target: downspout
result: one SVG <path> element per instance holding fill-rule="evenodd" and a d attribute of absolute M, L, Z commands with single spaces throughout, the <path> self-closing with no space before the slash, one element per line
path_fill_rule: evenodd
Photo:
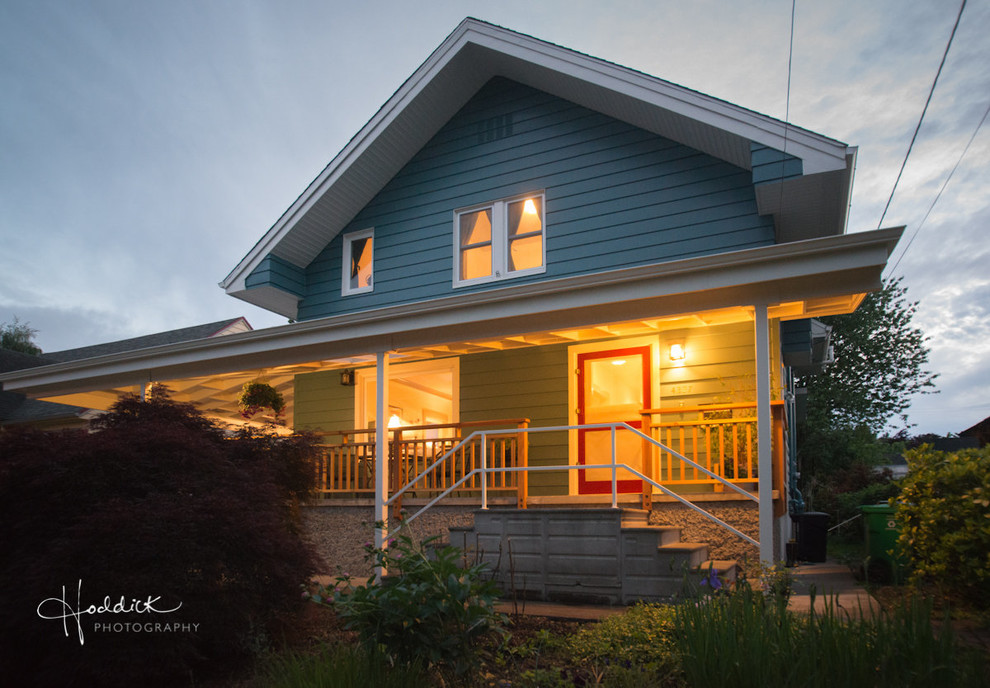
<path fill-rule="evenodd" d="M 760 561 L 772 565 L 776 560 L 774 553 L 773 478 L 772 441 L 769 334 L 768 307 L 765 302 L 754 305 L 754 317 L 756 367 L 758 472 L 759 478 L 759 521 Z"/>
<path fill-rule="evenodd" d="M 375 531 L 375 548 L 381 550 L 387 546 L 388 516 L 385 504 L 388 498 L 389 446 L 388 438 L 389 382 L 389 355 L 386 350 L 376 353 L 376 413 L 375 436 L 375 497 L 374 501 Z M 383 567 L 375 566 L 375 580 L 380 581 L 385 572 Z"/>
<path fill-rule="evenodd" d="M 797 425 L 795 383 L 793 370 L 789 365 L 786 369 L 786 385 L 785 406 L 788 452 L 788 481 L 789 497 L 788 501 L 789 513 L 792 517 L 804 513 L 806 506 L 801 492 L 798 485 L 797 444 Z"/>

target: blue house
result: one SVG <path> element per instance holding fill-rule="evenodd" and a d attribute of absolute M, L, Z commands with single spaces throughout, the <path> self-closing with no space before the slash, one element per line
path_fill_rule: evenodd
<path fill-rule="evenodd" d="M 130 352 L 126 358 L 102 356 L 0 376 L 7 390 L 88 407 L 157 381 L 219 417 L 230 417 L 240 383 L 266 379 L 288 398 L 290 425 L 323 433 L 327 452 L 319 470 L 325 499 L 373 500 L 381 520 L 388 506 L 445 497 L 521 509 L 631 506 L 661 512 L 668 503 L 706 512 L 750 542 L 763 560 L 780 560 L 788 537 L 790 363 L 814 364 L 822 340 L 811 318 L 853 311 L 867 292 L 879 288 L 881 273 L 903 228 L 849 234 L 845 231 L 857 150 L 846 144 L 621 66 L 474 19 L 465 19 L 389 99 L 220 284 L 227 293 L 293 320 L 282 327 Z M 732 523 L 741 507 L 753 513 L 749 524 Z"/>

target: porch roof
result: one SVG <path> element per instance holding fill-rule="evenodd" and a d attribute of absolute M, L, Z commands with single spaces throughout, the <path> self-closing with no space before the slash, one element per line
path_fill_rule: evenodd
<path fill-rule="evenodd" d="M 224 336 L 159 346 L 0 374 L 2 388 L 34 397 L 95 408 L 108 408 L 121 392 L 135 392 L 148 382 L 186 381 L 179 399 L 202 401 L 224 396 L 232 402 L 241 383 L 262 375 L 290 390 L 294 374 L 328 368 L 347 367 L 372 360 L 376 352 L 393 351 L 410 359 L 513 346 L 530 346 L 557 340 L 614 336 L 621 327 L 601 329 L 612 324 L 630 324 L 659 331 L 664 321 L 699 312 L 726 312 L 761 303 L 768 304 L 770 317 L 785 320 L 852 312 L 866 292 L 879 288 L 883 268 L 904 228 L 900 227 L 789 243 L 674 261 L 663 264 L 540 282 Z"/>

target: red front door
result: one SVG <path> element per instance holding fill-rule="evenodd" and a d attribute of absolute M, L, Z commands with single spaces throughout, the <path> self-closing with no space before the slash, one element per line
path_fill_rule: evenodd
<path fill-rule="evenodd" d="M 635 428 L 641 428 L 640 410 L 651 406 L 651 347 L 644 346 L 577 354 L 578 391 L 577 421 L 579 425 L 597 423 L 624 422 Z M 611 460 L 611 431 L 607 429 L 583 429 L 578 431 L 578 462 L 583 465 L 608 464 Z M 616 461 L 642 472 L 642 442 L 640 436 L 620 428 L 616 433 Z M 607 469 L 578 470 L 579 494 L 611 493 L 611 471 Z M 637 493 L 642 491 L 642 480 L 631 478 L 628 472 L 619 470 L 617 490 L 623 493 Z"/>

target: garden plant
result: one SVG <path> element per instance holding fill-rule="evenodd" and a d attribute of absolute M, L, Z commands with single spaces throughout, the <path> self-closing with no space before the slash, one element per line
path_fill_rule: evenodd
<path fill-rule="evenodd" d="M 7 686 L 85 686 L 184 685 L 237 668 L 262 651 L 301 607 L 297 587 L 317 569 L 314 554 L 302 538 L 294 504 L 310 490 L 312 449 L 305 437 L 280 438 L 247 432 L 232 437 L 189 406 L 172 402 L 160 387 L 146 400 L 123 398 L 87 432 L 0 432 L 0 540 L 4 547 L 0 575 L 0 675 Z"/>

